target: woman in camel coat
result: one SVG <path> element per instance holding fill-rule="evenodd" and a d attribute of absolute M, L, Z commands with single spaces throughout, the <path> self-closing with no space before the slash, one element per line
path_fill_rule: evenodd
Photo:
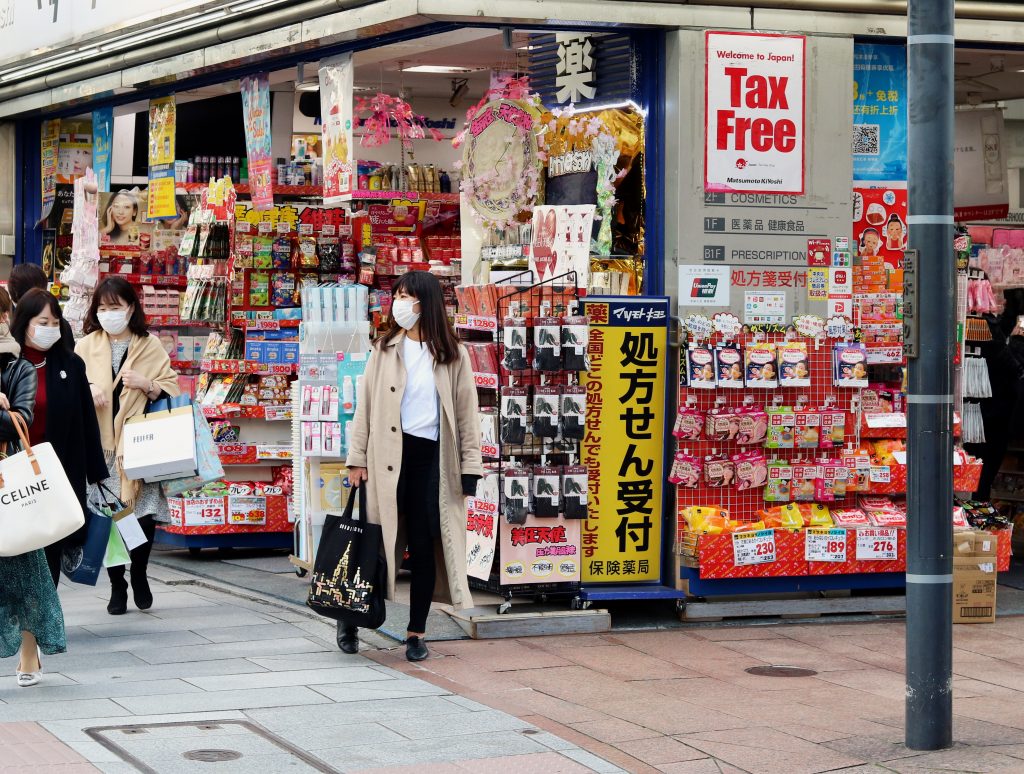
<path fill-rule="evenodd" d="M 422 641 L 431 598 L 463 609 L 472 605 L 466 572 L 466 496 L 474 496 L 477 482 L 483 474 L 479 436 L 478 403 L 471 365 L 465 348 L 459 344 L 445 314 L 441 289 L 437 279 L 426 272 L 410 272 L 395 283 L 391 330 L 374 346 L 359 395 L 348 460 L 350 484 L 367 486 L 368 520 L 381 525 L 388 568 L 388 599 L 394 599 L 396 575 L 408 546 L 412 574 L 410 623 L 408 628 L 407 658 L 419 661 L 429 655 Z M 356 627 L 339 626 L 339 645 L 347 652 L 358 651 Z"/>

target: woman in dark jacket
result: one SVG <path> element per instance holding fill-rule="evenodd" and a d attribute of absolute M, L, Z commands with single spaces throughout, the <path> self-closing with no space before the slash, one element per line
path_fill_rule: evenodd
<path fill-rule="evenodd" d="M 10 332 L 21 347 L 22 357 L 34 366 L 37 378 L 34 418 L 30 428 L 31 443 L 50 442 L 74 490 L 85 511 L 87 484 L 96 484 L 109 476 L 103 454 L 98 423 L 83 361 L 62 343 L 62 313 L 55 296 L 34 288 L 24 295 L 17 305 Z M 45 551 L 54 586 L 59 582 L 61 552 L 65 544 L 78 538 L 72 536 L 47 547 Z"/>
<path fill-rule="evenodd" d="M 19 661 L 16 671 L 18 687 L 30 687 L 40 682 L 42 670 L 41 654 L 51 655 L 66 652 L 66 639 L 63 615 L 56 589 L 51 580 L 44 551 L 38 549 L 19 555 L 0 558 L 0 657 L 7 658 L 19 654 Z M 8 453 L 12 451 L 11 444 L 17 444 L 19 437 L 11 415 L 17 412 L 31 427 L 37 388 L 36 372 L 31 363 L 10 352 L 0 353 L 0 443 Z M 5 314 L 2 323 L 7 322 Z"/>

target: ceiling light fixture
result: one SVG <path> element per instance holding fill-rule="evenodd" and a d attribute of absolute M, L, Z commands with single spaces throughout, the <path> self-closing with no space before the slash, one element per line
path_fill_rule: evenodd
<path fill-rule="evenodd" d="M 143 32 L 118 39 L 100 46 L 100 50 L 105 53 L 114 51 L 149 42 L 173 33 L 182 32 L 214 22 L 224 18 L 228 15 L 228 11 L 222 9 L 190 18 L 170 24 L 149 29 Z"/>
<path fill-rule="evenodd" d="M 100 52 L 97 47 L 79 49 L 73 52 L 49 59 L 29 66 L 7 71 L 0 75 L 0 82 L 6 82 L 20 79 L 58 67 L 76 62 Z"/>
<path fill-rule="evenodd" d="M 247 0 L 232 5 L 227 9 L 232 13 L 238 13 L 255 10 L 260 10 L 270 6 L 281 4 L 289 0 Z"/>
<path fill-rule="evenodd" d="M 411 67 L 405 67 L 402 71 L 408 73 L 454 74 L 465 74 L 477 72 L 480 68 L 471 68 L 456 66 L 428 65 L 416 65 Z"/>

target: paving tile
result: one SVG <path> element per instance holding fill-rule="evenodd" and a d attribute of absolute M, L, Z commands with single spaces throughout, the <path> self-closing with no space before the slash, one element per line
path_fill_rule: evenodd
<path fill-rule="evenodd" d="M 244 710 L 252 708 L 303 706 L 330 703 L 327 698 L 306 687 L 292 687 L 245 690 L 230 690 L 179 695 L 156 695 L 121 698 L 116 702 L 131 714 L 179 713 L 222 710 Z"/>
<path fill-rule="evenodd" d="M 345 684 L 312 685 L 313 690 L 335 702 L 345 703 L 431 696 L 444 696 L 447 692 L 440 688 L 423 681 L 407 679 L 401 680 L 388 679 L 376 681 L 356 682 Z"/>
<path fill-rule="evenodd" d="M 424 739 L 501 732 L 512 734 L 528 728 L 530 724 L 504 713 L 492 710 L 485 710 L 461 715 L 456 723 L 439 724 L 436 719 L 428 717 L 422 718 L 408 717 L 382 721 L 382 725 L 409 739 Z"/>
<path fill-rule="evenodd" d="M 648 728 L 616 718 L 604 718 L 600 720 L 571 724 L 572 728 L 594 739 L 609 743 L 623 742 L 662 736 L 657 732 Z"/>
<path fill-rule="evenodd" d="M 585 750 L 569 750 L 562 753 L 565 756 L 588 767 L 592 771 L 602 774 L 625 774 L 624 770 L 612 764 Z"/>
<path fill-rule="evenodd" d="M 335 647 L 333 650 L 295 654 L 247 657 L 246 659 L 259 667 L 272 671 L 288 671 L 368 665 L 366 657 L 359 655 L 343 653 Z"/>
<path fill-rule="evenodd" d="M 637 759 L 651 765 L 663 764 L 696 760 L 707 757 L 706 753 L 697 750 L 669 737 L 660 736 L 652 738 L 615 742 L 614 746 Z"/>
<path fill-rule="evenodd" d="M 85 729 L 91 729 L 125 725 L 148 725 L 172 723 L 215 723 L 230 720 L 247 720 L 246 716 L 238 711 L 182 713 L 170 715 L 107 717 L 96 717 L 51 721 L 43 721 L 39 724 L 63 742 L 80 742 L 93 741 L 92 737 L 85 733 Z"/>
<path fill-rule="evenodd" d="M 462 774 L 466 770 L 456 764 L 444 762 L 445 763 L 421 764 L 410 766 L 390 766 L 383 768 L 362 768 L 349 770 L 349 774 L 417 774 L 421 773 L 426 774 Z"/>
<path fill-rule="evenodd" d="M 477 774 L 506 774 L 512 770 L 517 774 L 546 774 L 550 773 L 567 774 L 584 774 L 591 771 L 591 769 L 559 753 L 548 752 L 504 757 L 475 759 L 468 761 L 460 761 L 455 764 L 460 774 L 467 771 Z"/>
<path fill-rule="evenodd" d="M 199 628 L 192 630 L 198 635 L 210 642 L 218 643 L 239 642 L 249 642 L 299 637 L 305 636 L 309 633 L 289 623 L 266 623 L 254 625 L 221 627 L 211 628 Z"/>
<path fill-rule="evenodd" d="M 155 633 L 149 635 L 137 634 L 125 636 L 103 637 L 95 635 L 81 628 L 79 635 L 68 637 L 68 650 L 70 654 L 77 656 L 81 654 L 125 652 L 140 652 L 151 649 L 173 647 L 184 647 L 210 644 L 211 641 L 197 634 L 187 631 L 174 631 Z"/>
<path fill-rule="evenodd" d="M 218 643 L 218 644 L 195 646 L 187 648 L 177 648 L 155 649 L 138 654 L 145 662 L 152 664 L 178 663 L 239 657 L 242 655 L 237 643 Z M 306 638 L 288 638 L 249 643 L 245 647 L 245 656 L 276 655 L 291 653 L 317 652 L 326 650 L 325 646 L 314 642 Z"/>
<path fill-rule="evenodd" d="M 149 665 L 136 659 L 138 666 L 132 662 L 99 668 L 87 666 L 64 670 L 64 675 L 78 683 L 85 684 L 103 683 L 108 681 L 131 682 L 190 677 L 231 675 L 236 674 L 256 674 L 266 672 L 264 668 L 250 661 L 241 658 L 192 662 L 182 662 L 159 665 Z"/>
<path fill-rule="evenodd" d="M 349 704 L 327 704 L 317 707 L 315 712 L 318 722 L 325 728 L 337 723 L 374 723 L 406 716 L 434 716 L 441 717 L 451 715 L 461 716 L 470 711 L 439 696 L 428 696 L 390 700 L 367 701 Z M 311 711 L 300 707 L 282 707 L 274 710 L 254 710 L 245 714 L 271 730 L 283 727 L 309 725 Z M 453 718 L 442 722 L 459 722 Z"/>
<path fill-rule="evenodd" d="M 386 680 L 386 676 L 373 669 L 363 666 L 351 666 L 320 669 L 287 671 L 236 675 L 222 675 L 190 678 L 185 678 L 187 682 L 205 691 L 215 691 L 245 689 L 268 688 L 305 685 L 312 686 Z"/>
<path fill-rule="evenodd" d="M 807 774 L 863 764 L 864 760 L 839 753 L 773 729 L 757 728 L 731 730 L 687 735 L 682 738 L 686 744 L 721 760 L 753 774 L 775 774 L 780 771 L 789 774 Z"/>
<path fill-rule="evenodd" d="M 116 637 L 146 635 L 163 632 L 186 631 L 203 628 L 211 628 L 211 623 L 217 623 L 227 627 L 265 624 L 270 622 L 267 618 L 249 612 L 236 610 L 232 611 L 216 612 L 212 608 L 209 612 L 197 617 L 196 611 L 187 610 L 181 611 L 168 611 L 190 613 L 190 617 L 176 617 L 162 618 L 155 615 L 141 614 L 111 623 L 89 625 L 82 627 L 90 633 L 100 637 Z"/>
<path fill-rule="evenodd" d="M 47 681 L 29 690 L 17 688 L 0 691 L 0 698 L 6 703 L 15 706 L 23 706 L 38 702 L 46 702 L 94 699 L 112 699 L 136 695 L 161 694 L 178 694 L 201 693 L 200 689 L 181 680 L 171 679 L 135 682 L 127 682 L 113 681 L 83 685 L 76 684 L 54 685 Z"/>
<path fill-rule="evenodd" d="M 904 772 L 915 774 L 926 771 L 970 772 L 974 773 L 1004 771 L 1019 772 L 1022 768 L 1020 759 L 972 748 L 961 748 L 921 754 L 913 757 L 883 762 L 884 766 L 896 772 Z"/>
<path fill-rule="evenodd" d="M 848 756 L 868 761 L 889 761 L 916 756 L 921 754 L 917 751 L 910 750 L 901 743 L 870 737 L 852 736 L 845 738 L 824 742 L 825 747 Z"/>
<path fill-rule="evenodd" d="M 564 657 L 519 641 L 511 640 L 473 640 L 471 641 L 448 641 L 440 643 L 430 643 L 430 647 L 439 655 L 456 656 L 461 660 L 471 664 L 486 663 L 490 671 L 500 672 L 568 665 L 570 662 Z"/>
<path fill-rule="evenodd" d="M 318 748 L 338 748 L 360 746 L 371 744 L 386 744 L 405 741 L 405 737 L 379 723 L 334 723 L 327 727 L 309 722 L 307 712 L 307 722 L 303 725 L 279 726 L 271 729 L 274 733 L 300 749 L 306 750 Z"/>
<path fill-rule="evenodd" d="M 108 699 L 27 703 L 18 705 L 8 704 L 0 705 L 0 723 L 14 721 L 40 721 L 103 717 L 108 718 L 122 717 L 128 714 L 122 706 Z"/>
<path fill-rule="evenodd" d="M 650 679 L 662 679 L 678 677 L 697 677 L 700 673 L 648 655 L 623 645 L 608 645 L 588 647 L 565 653 L 565 658 L 590 670 L 626 681 L 636 681 Z"/>
<path fill-rule="evenodd" d="M 705 757 L 697 760 L 658 765 L 657 769 L 668 774 L 722 774 L 724 768 L 714 759 L 709 757 Z M 742 771 L 737 768 L 732 771 Z"/>
<path fill-rule="evenodd" d="M 489 733 L 431 739 L 420 739 L 376 745 L 365 745 L 337 750 L 323 749 L 314 750 L 314 754 L 329 763 L 345 760 L 349 756 L 368 761 L 368 767 L 403 766 L 421 763 L 449 762 L 492 757 L 548 752 L 546 748 L 519 734 Z"/>

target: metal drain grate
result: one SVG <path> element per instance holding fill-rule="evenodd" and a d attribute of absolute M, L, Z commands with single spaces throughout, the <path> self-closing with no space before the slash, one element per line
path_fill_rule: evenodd
<path fill-rule="evenodd" d="M 240 759 L 255 770 L 337 774 L 337 770 L 251 721 L 225 720 L 191 723 L 187 722 L 98 727 L 84 729 L 87 735 L 144 774 L 183 770 L 186 761 L 212 765 L 223 764 L 237 772 Z"/>
<path fill-rule="evenodd" d="M 744 671 L 755 676 L 778 677 L 808 677 L 818 675 L 817 671 L 808 668 L 804 668 L 781 665 L 762 665 L 748 668 Z"/>

